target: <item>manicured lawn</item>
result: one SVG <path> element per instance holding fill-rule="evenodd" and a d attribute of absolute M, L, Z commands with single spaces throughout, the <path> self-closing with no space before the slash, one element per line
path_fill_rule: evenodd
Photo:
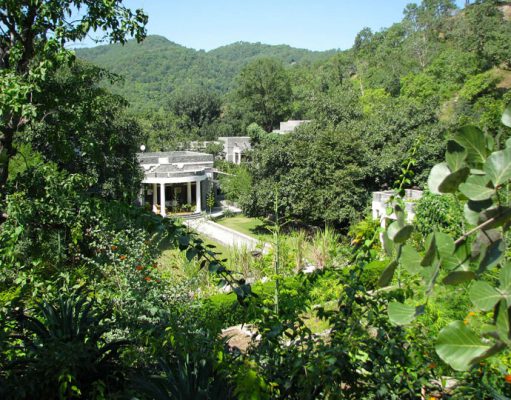
<path fill-rule="evenodd" d="M 265 224 L 260 220 L 255 218 L 251 218 L 246 216 L 242 214 L 240 214 L 230 217 L 225 217 L 214 221 L 222 225 L 255 238 L 258 239 L 263 239 L 268 237 L 271 233 L 267 228 L 266 230 Z"/>

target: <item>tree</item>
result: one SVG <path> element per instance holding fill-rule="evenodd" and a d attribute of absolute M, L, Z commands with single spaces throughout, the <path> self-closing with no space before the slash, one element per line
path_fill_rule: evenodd
<path fill-rule="evenodd" d="M 456 5 L 453 0 L 423 0 L 420 5 L 414 4 L 408 4 L 405 9 L 404 13 L 405 15 L 404 22 L 408 32 L 409 38 L 409 45 L 412 55 L 416 57 L 418 63 L 421 69 L 425 68 L 429 62 L 434 51 L 440 34 L 446 35 L 442 30 L 446 27 L 442 26 L 448 21 L 447 17 L 456 9 Z"/>
<path fill-rule="evenodd" d="M 226 162 L 222 162 L 218 168 L 227 173 L 220 175 L 220 185 L 222 192 L 225 196 L 226 199 L 236 204 L 244 203 L 250 194 L 252 185 L 251 175 L 246 165 L 243 164 L 239 165 Z"/>
<path fill-rule="evenodd" d="M 224 151 L 224 147 L 222 143 L 219 143 L 211 142 L 207 144 L 205 149 L 204 150 L 206 153 L 211 154 L 215 157 L 215 159 Z"/>
<path fill-rule="evenodd" d="M 214 189 L 212 188 L 210 188 L 206 198 L 206 202 L 210 215 L 212 212 L 212 210 L 215 205 L 216 200 L 215 197 Z"/>
<path fill-rule="evenodd" d="M 8 174 L 9 162 L 16 152 L 13 143 L 14 136 L 25 129 L 26 125 L 37 116 L 38 104 L 33 103 L 33 94 L 40 90 L 40 86 L 53 71 L 73 58 L 72 53 L 64 48 L 66 42 L 83 40 L 90 31 L 104 31 L 103 40 L 124 43 L 127 36 L 135 36 L 137 40 L 142 40 L 146 35 L 145 26 L 148 17 L 140 10 L 133 12 L 122 5 L 121 0 L 104 1 L 94 0 L 22 0 L 0 0 L 0 86 L 2 94 L 0 98 L 0 192 L 3 193 Z"/>
<path fill-rule="evenodd" d="M 255 61 L 247 65 L 240 73 L 237 80 L 237 85 L 236 94 L 237 100 L 243 104 L 248 112 L 252 113 L 255 122 L 262 126 L 268 132 L 272 130 L 281 121 L 289 116 L 292 93 L 291 83 L 288 75 L 281 62 L 268 58 L 263 58 Z"/>
<path fill-rule="evenodd" d="M 94 191 L 103 197 L 114 198 L 120 200 L 133 201 L 140 187 L 140 168 L 135 155 L 143 141 L 141 128 L 134 119 L 126 115 L 127 102 L 119 96 L 109 93 L 99 85 L 100 79 L 107 79 L 111 76 L 105 71 L 90 65 L 76 62 L 70 67 L 63 67 L 40 84 L 42 92 L 34 94 L 34 101 L 38 103 L 40 112 L 48 114 L 44 120 L 33 122 L 23 136 L 14 140 L 17 147 L 21 141 L 28 142 L 34 150 L 42 154 L 44 160 L 53 162 L 60 168 L 70 172 L 84 174 L 95 179 Z"/>
<path fill-rule="evenodd" d="M 201 132 L 206 126 L 211 124 L 220 117 L 221 109 L 221 99 L 217 94 L 202 87 L 186 87 L 172 94 L 170 102 L 170 110 L 178 116 L 183 118 L 184 127 L 189 130 L 198 132 L 201 137 Z"/>
<path fill-rule="evenodd" d="M 357 211 L 363 209 L 367 198 L 367 190 L 364 186 L 367 179 L 365 165 L 367 161 L 364 152 L 365 148 L 357 132 L 346 131 L 330 127 L 324 128 L 311 122 L 290 135 L 267 134 L 253 150 L 249 167 L 252 182 L 250 195 L 239 199 L 241 208 L 250 215 L 258 216 L 273 214 L 275 193 L 278 193 L 279 207 L 283 217 L 322 227 L 326 223 L 340 226 L 345 225 L 357 216 Z"/>
<path fill-rule="evenodd" d="M 461 17 L 456 19 L 453 38 L 459 48 L 477 55 L 478 58 L 485 67 L 491 67 L 505 62 L 509 67 L 511 56 L 511 47 L 509 39 L 511 32 L 511 22 L 505 18 L 499 6 L 500 1 L 494 0 L 486 0 L 477 2 L 466 7 Z"/>

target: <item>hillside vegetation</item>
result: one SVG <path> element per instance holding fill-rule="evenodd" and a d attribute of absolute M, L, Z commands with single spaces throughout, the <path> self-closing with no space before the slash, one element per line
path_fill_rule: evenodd
<path fill-rule="evenodd" d="M 288 65 L 314 62 L 326 59 L 336 51 L 317 52 L 303 49 L 298 49 L 285 45 L 267 45 L 259 43 L 238 42 L 209 51 L 191 49 L 172 42 L 161 36 L 150 35 L 141 43 L 131 40 L 124 45 L 114 44 L 85 49 L 80 49 L 76 51 L 78 57 L 91 62 L 123 77 L 125 82 L 110 87 L 114 92 L 122 95 L 128 99 L 135 110 L 158 109 L 167 102 L 170 94 L 181 87 L 191 85 L 199 85 L 222 94 L 233 88 L 235 78 L 244 65 L 259 57 L 273 57 Z"/>

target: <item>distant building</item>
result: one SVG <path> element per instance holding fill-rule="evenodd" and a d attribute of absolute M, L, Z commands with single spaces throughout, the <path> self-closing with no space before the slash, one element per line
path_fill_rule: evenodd
<path fill-rule="evenodd" d="M 244 153 L 251 148 L 250 141 L 250 137 L 219 137 L 218 141 L 223 144 L 224 148 L 223 152 L 225 160 L 236 164 L 240 164 Z"/>
<path fill-rule="evenodd" d="M 274 130 L 273 132 L 275 133 L 284 134 L 292 132 L 299 126 L 305 123 L 307 123 L 311 121 L 309 120 L 289 120 L 285 122 L 280 122 L 280 126 L 278 130 Z"/>
<path fill-rule="evenodd" d="M 138 153 L 137 155 L 140 165 L 144 172 L 139 200 L 141 205 L 150 204 L 153 211 L 164 216 L 169 212 L 189 211 L 199 213 L 205 208 L 207 195 L 212 188 L 214 171 L 213 167 L 214 157 L 210 154 L 186 151 L 171 151 L 169 152 Z"/>
<path fill-rule="evenodd" d="M 381 226 L 384 227 L 387 220 L 396 220 L 395 214 L 387 215 L 386 210 L 389 205 L 388 203 L 391 197 L 396 192 L 389 190 L 391 191 L 385 191 L 373 192 L 372 207 L 372 215 L 373 219 L 379 219 L 381 222 Z M 405 208 L 408 222 L 411 222 L 415 216 L 415 208 L 416 202 L 422 197 L 423 191 L 411 189 L 406 189 L 404 201 L 405 201 Z"/>
<path fill-rule="evenodd" d="M 207 147 L 208 145 L 213 144 L 218 144 L 218 142 L 216 141 L 190 141 L 188 145 L 186 149 L 186 150 L 191 151 L 204 151 Z"/>

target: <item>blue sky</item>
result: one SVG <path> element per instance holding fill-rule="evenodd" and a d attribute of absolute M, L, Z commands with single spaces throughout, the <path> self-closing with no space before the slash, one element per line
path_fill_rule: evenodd
<path fill-rule="evenodd" d="M 367 26 L 375 30 L 387 27 L 401 20 L 405 5 L 413 1 L 407 0 L 243 0 L 125 0 L 124 4 L 131 8 L 143 8 L 149 16 L 148 33 L 161 35 L 172 41 L 191 48 L 208 50 L 238 41 L 260 42 L 268 44 L 288 44 L 294 47 L 306 48 L 311 50 L 344 49 L 351 47 L 356 35 L 362 28 Z M 465 2 L 462 0 L 456 0 L 459 6 Z"/>

